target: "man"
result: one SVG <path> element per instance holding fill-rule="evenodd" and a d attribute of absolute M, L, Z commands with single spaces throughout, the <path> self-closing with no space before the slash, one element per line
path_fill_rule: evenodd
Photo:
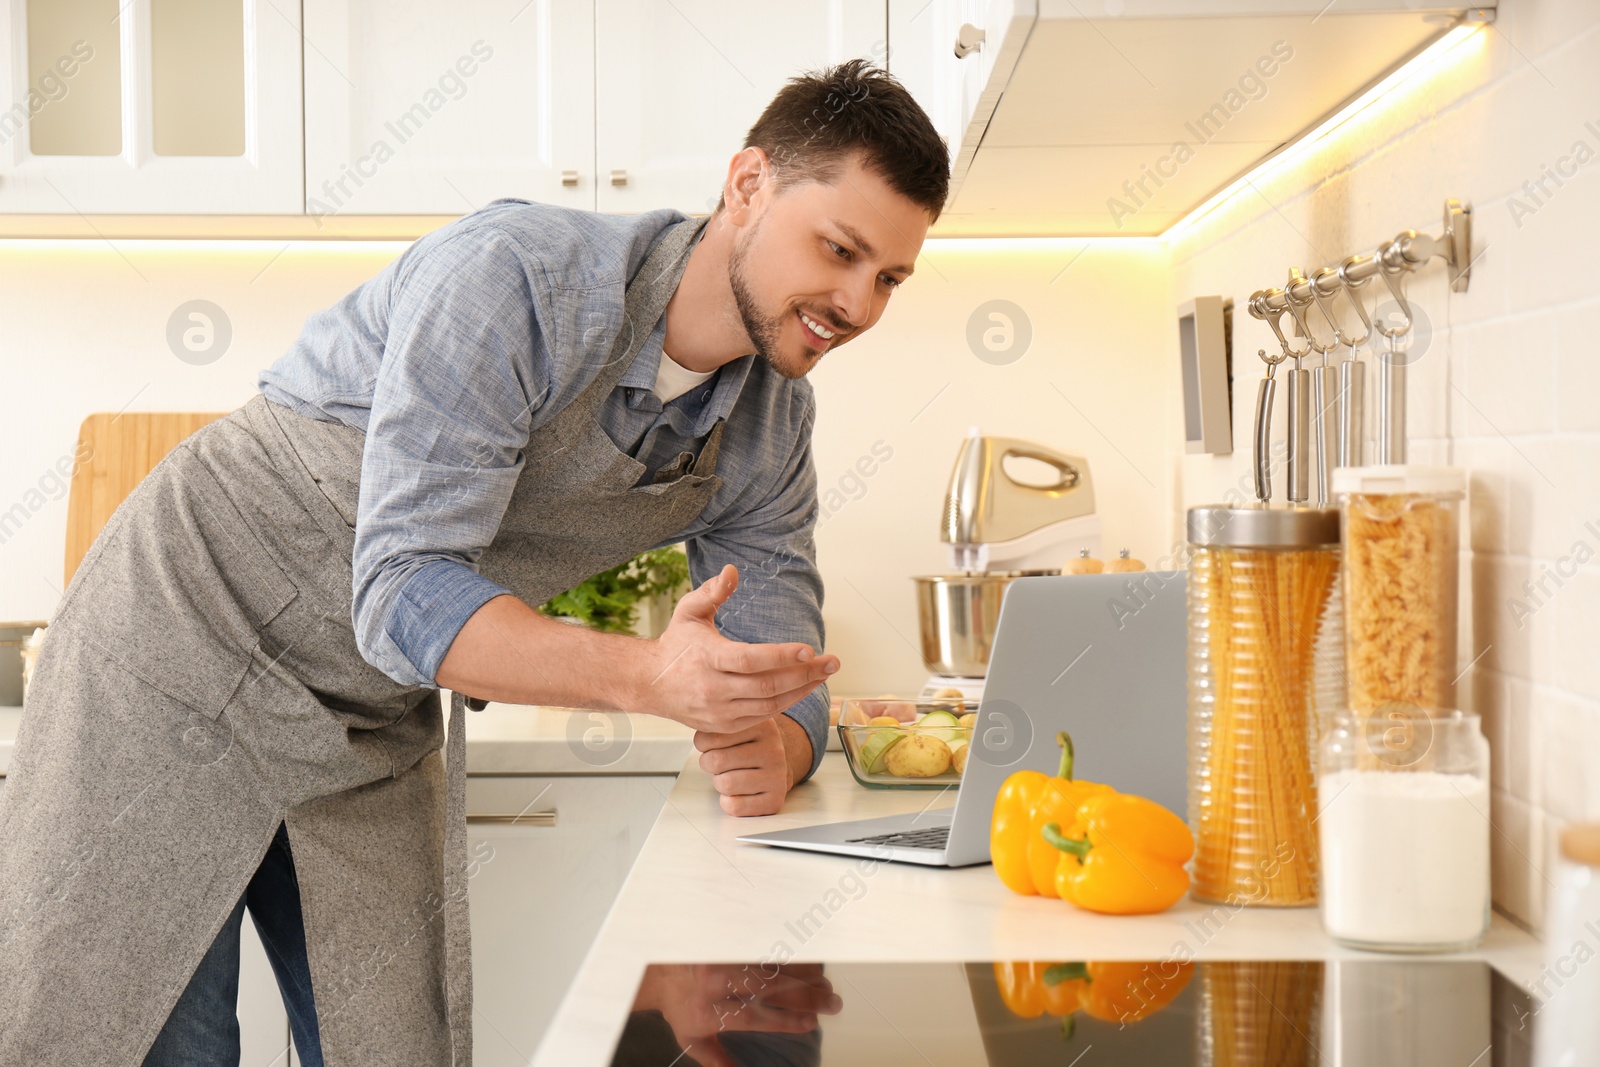
<path fill-rule="evenodd" d="M 655 713 L 688 724 L 729 814 L 768 814 L 821 762 L 834 657 L 822 654 L 821 585 L 814 559 L 813 396 L 803 376 L 828 352 L 870 328 L 911 269 L 947 194 L 948 154 L 923 112 L 885 73 L 856 62 L 790 82 L 754 125 L 709 221 L 666 210 L 623 219 L 504 200 L 420 240 L 383 273 L 310 321 L 292 351 L 261 376 L 261 396 L 181 443 L 112 517 L 66 591 L 40 655 L 0 817 L 0 1063 L 235 1064 L 239 925 L 248 907 L 276 969 L 303 1064 L 467 1063 L 470 1053 L 462 697 Z M 543 617 L 531 606 L 646 549 L 686 540 L 695 584 L 659 640 L 600 634 Z M 439 687 L 453 691 L 447 747 Z"/>

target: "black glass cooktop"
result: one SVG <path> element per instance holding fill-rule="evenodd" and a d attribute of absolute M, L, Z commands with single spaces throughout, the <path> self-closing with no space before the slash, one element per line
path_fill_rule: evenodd
<path fill-rule="evenodd" d="M 612 1062 L 615 1067 L 876 1067 L 892 1064 L 963 1067 L 1189 1067 L 1525 1067 L 1531 1063 L 1532 1001 L 1517 985 L 1483 962 L 1452 960 L 1250 961 L 1183 963 L 1159 962 L 664 964 L 648 966 Z"/>

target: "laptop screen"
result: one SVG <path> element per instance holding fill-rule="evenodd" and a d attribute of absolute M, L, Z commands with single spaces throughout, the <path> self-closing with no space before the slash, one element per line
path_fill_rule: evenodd
<path fill-rule="evenodd" d="M 1517 985 L 1484 962 L 1471 960 L 1227 961 L 1185 963 L 1169 960 L 1145 962 L 662 964 L 648 966 L 613 1058 L 613 1067 L 876 1067 L 889 1064 L 1085 1067 L 1357 1067 L 1512 1067 L 1530 1062 L 1534 1004 Z"/>

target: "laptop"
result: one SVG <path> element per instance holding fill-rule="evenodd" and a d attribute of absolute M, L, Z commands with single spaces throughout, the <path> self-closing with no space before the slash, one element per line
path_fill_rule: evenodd
<path fill-rule="evenodd" d="M 1009 584 L 1003 600 L 966 768 L 954 806 L 914 813 L 739 836 L 744 843 L 955 868 L 989 862 L 989 834 L 995 796 L 1006 777 L 1023 768 L 1055 775 L 1061 758 L 1055 735 L 1064 730 L 1072 736 L 1076 755 L 1074 777 L 1108 784 L 1121 791 L 1148 797 L 1182 816 L 1187 806 L 1186 571 L 1151 571 L 1126 574 L 1018 577 Z"/>

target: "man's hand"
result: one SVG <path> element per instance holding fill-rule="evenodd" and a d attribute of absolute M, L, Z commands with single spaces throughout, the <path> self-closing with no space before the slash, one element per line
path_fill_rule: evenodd
<path fill-rule="evenodd" d="M 730 734 L 696 732 L 693 745 L 701 752 L 699 763 L 702 769 L 712 775 L 722 809 L 733 816 L 756 816 L 774 814 L 780 811 L 787 793 L 809 771 L 813 756 L 810 740 L 802 727 L 789 716 L 780 715 L 741 732 Z"/>
<path fill-rule="evenodd" d="M 709 733 L 736 734 L 766 722 L 810 693 L 840 667 L 837 656 L 819 655 L 806 643 L 746 643 L 726 639 L 716 627 L 715 614 L 738 587 L 738 570 L 731 565 L 680 600 L 665 634 L 653 640 L 561 624 L 510 595 L 494 596 L 465 622 L 434 676 L 440 686 L 477 697 L 511 703 L 652 713 Z M 805 732 L 785 718 L 802 738 Z"/>
<path fill-rule="evenodd" d="M 737 1067 L 738 1063 L 721 1044 L 720 1036 L 732 1032 L 788 1034 L 808 1034 L 818 1029 L 818 1016 L 839 1014 L 844 1004 L 818 964 L 791 964 L 778 967 L 769 974 L 766 966 L 711 964 L 666 965 L 650 964 L 640 982 L 633 1011 L 659 1010 L 681 1048 L 703 1067 Z"/>
<path fill-rule="evenodd" d="M 804 643 L 760 644 L 731 641 L 716 629 L 714 615 L 738 587 L 738 570 L 730 565 L 681 599 L 665 632 L 650 645 L 651 653 L 644 662 L 646 677 L 637 680 L 632 706 L 626 710 L 647 710 L 703 731 L 736 735 L 757 726 L 805 697 L 839 667 L 837 656 L 818 655 Z"/>

